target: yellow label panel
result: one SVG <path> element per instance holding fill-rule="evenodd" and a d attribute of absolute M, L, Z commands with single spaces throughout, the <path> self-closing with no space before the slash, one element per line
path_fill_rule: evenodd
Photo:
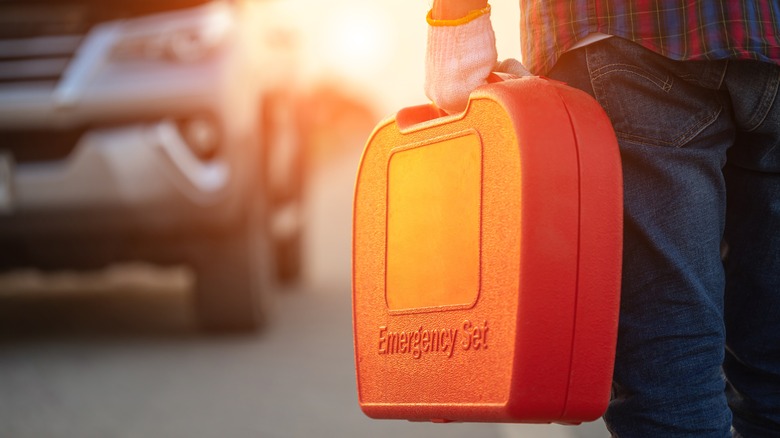
<path fill-rule="evenodd" d="M 480 137 L 475 133 L 470 134 L 396 152 L 390 158 L 388 177 L 388 194 L 386 298 L 389 309 L 398 311 L 447 306 L 472 306 L 478 297 L 480 282 L 480 251 L 482 156 Z"/>

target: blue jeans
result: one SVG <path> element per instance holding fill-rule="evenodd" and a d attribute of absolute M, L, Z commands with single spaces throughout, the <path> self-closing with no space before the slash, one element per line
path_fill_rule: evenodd
<path fill-rule="evenodd" d="M 741 435 L 745 438 L 780 436 L 780 104 L 777 100 L 780 66 L 750 61 L 679 62 L 670 60 L 623 39 L 611 38 L 564 55 L 549 76 L 588 92 L 598 100 L 609 116 L 618 136 L 624 172 L 624 249 L 622 295 L 613 395 L 604 420 L 615 437 L 728 437 Z"/>

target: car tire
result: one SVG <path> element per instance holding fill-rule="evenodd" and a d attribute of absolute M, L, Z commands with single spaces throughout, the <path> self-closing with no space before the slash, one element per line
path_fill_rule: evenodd
<path fill-rule="evenodd" d="M 294 98 L 284 93 L 267 95 L 264 105 L 262 125 L 265 129 L 263 135 L 265 162 L 267 166 L 265 184 L 269 208 L 268 214 L 269 234 L 276 261 L 275 278 L 280 284 L 289 285 L 300 279 L 302 271 L 302 229 L 304 161 L 303 144 L 301 133 L 302 126 Z"/>
<path fill-rule="evenodd" d="M 299 230 L 295 235 L 284 238 L 276 238 L 274 242 L 274 249 L 276 261 L 276 275 L 277 279 L 281 284 L 288 285 L 293 283 L 301 277 L 302 265 L 302 234 Z"/>
<path fill-rule="evenodd" d="M 196 277 L 195 286 L 195 309 L 198 322 L 203 329 L 210 332 L 241 332 L 254 331 L 263 327 L 268 321 L 273 308 L 274 296 L 273 284 L 270 280 L 269 268 L 273 262 L 270 258 L 269 243 L 260 218 L 252 214 L 238 230 L 221 235 L 211 236 L 203 240 L 198 260 L 195 264 Z"/>

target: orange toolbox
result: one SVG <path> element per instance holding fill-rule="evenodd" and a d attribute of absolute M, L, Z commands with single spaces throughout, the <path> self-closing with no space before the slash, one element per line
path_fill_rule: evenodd
<path fill-rule="evenodd" d="M 622 174 L 617 143 L 608 118 L 595 100 L 585 93 L 539 76 L 493 82 L 474 91 L 464 113 L 447 117 L 432 105 L 405 108 L 375 129 L 365 148 L 356 181 L 353 226 L 353 321 L 359 404 L 368 417 L 441 422 L 453 421 L 578 423 L 599 418 L 608 403 L 614 358 L 619 305 L 622 241 Z"/>

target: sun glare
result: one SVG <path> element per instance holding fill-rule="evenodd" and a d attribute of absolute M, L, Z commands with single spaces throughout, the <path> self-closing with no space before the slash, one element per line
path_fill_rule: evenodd
<path fill-rule="evenodd" d="M 289 22 L 296 27 L 301 43 L 300 72 L 312 83 L 325 77 L 347 82 L 350 88 L 367 99 L 379 101 L 385 111 L 394 111 L 404 106 L 422 103 L 427 100 L 423 92 L 424 66 L 427 27 L 425 16 L 432 2 L 428 0 L 331 0 L 327 2 L 314 2 L 310 0 L 285 0 L 278 3 L 289 8 Z M 494 22 L 500 59 L 519 56 L 518 24 L 519 20 L 517 0 L 491 0 L 494 12 Z"/>
<path fill-rule="evenodd" d="M 328 69 L 337 71 L 353 77 L 363 77 L 377 73 L 387 66 L 391 61 L 394 47 L 389 40 L 392 34 L 388 20 L 378 8 L 367 5 L 338 10 L 332 10 L 325 19 L 323 37 L 320 41 L 320 54 L 326 58 L 324 60 Z"/>

